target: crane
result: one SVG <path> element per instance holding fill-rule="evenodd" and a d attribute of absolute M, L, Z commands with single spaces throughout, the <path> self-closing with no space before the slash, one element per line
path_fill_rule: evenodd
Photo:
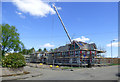
<path fill-rule="evenodd" d="M 59 14 L 55 5 L 54 4 L 52 5 L 55 10 L 57 14 L 59 19 L 60 19 L 62 25 L 70 41 L 72 44 L 72 41 L 68 33 L 62 20 Z"/>

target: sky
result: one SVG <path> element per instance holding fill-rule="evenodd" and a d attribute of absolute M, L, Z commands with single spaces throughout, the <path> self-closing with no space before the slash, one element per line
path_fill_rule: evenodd
<path fill-rule="evenodd" d="M 118 3 L 116 2 L 53 2 L 43 2 L 40 0 L 12 0 L 15 2 L 2 2 L 2 22 L 3 24 L 7 24 L 15 26 L 18 29 L 18 33 L 20 33 L 20 39 L 24 44 L 27 49 L 29 49 L 33 47 L 37 50 L 40 48 L 47 48 L 48 50 L 52 48 L 56 48 L 60 46 L 62 46 L 70 42 L 65 32 L 57 15 L 53 7 L 52 8 L 52 4 L 55 4 L 59 13 L 72 40 L 82 41 L 84 42 L 91 43 L 95 42 L 98 48 L 99 49 L 103 49 L 107 51 L 104 55 L 107 57 L 111 57 L 111 41 L 115 39 L 115 40 L 112 45 L 113 49 L 112 48 L 113 53 L 113 57 L 117 57 L 118 55 L 118 7 Z"/>

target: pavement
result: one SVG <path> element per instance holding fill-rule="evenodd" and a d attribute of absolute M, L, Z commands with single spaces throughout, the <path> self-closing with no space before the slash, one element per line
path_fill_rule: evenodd
<path fill-rule="evenodd" d="M 12 76 L 6 77 L 2 77 L 2 80 L 118 80 L 119 77 L 117 76 L 118 72 L 118 67 L 117 65 L 113 66 L 107 66 L 99 67 L 85 68 L 77 69 L 73 69 L 73 71 L 67 70 L 59 70 L 47 68 L 46 69 L 39 67 L 35 65 L 36 66 L 26 66 L 25 69 L 26 70 L 31 73 L 29 74 L 24 75 Z"/>
<path fill-rule="evenodd" d="M 1 80 L 13 80 L 24 79 L 38 76 L 41 76 L 42 74 L 39 68 L 35 68 L 27 66 L 26 67 L 25 65 L 24 70 L 31 73 L 27 74 L 14 76 L 0 77 L 1 78 L 3 79 Z M 9 73 L 8 71 L 8 74 L 6 74 L 7 75 L 12 74 L 14 73 Z M 3 75 L 5 75 L 5 74 L 3 71 L 2 74 Z M 16 73 L 16 74 L 20 74 L 18 73 L 20 72 Z"/>
<path fill-rule="evenodd" d="M 40 69 L 41 73 L 43 74 L 42 76 L 38 76 L 24 79 L 25 80 L 118 80 L 119 77 L 115 75 L 118 74 L 118 66 L 116 65 L 117 66 L 112 66 L 98 67 L 89 68 L 77 69 L 73 69 L 74 71 L 59 70 L 42 69 Z"/>

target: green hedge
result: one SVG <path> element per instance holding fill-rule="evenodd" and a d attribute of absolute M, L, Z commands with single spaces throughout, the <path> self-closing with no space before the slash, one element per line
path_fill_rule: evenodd
<path fill-rule="evenodd" d="M 25 59 L 23 55 L 19 53 L 11 53 L 3 58 L 2 59 L 2 67 L 15 68 L 17 68 L 22 67 L 26 65 Z"/>

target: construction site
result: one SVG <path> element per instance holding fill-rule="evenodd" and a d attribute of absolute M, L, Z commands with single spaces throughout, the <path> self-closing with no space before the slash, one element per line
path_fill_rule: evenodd
<path fill-rule="evenodd" d="M 118 26 L 118 2 L 110 2 L 96 1 L 98 2 L 90 1 L 71 1 L 67 0 L 67 1 L 56 0 L 56 1 L 50 0 L 46 1 L 42 0 L 21 0 L 7 1 L 9 2 L 3 0 L 2 5 L 2 20 L 3 18 L 2 25 L 2 41 L 0 45 L 1 49 L 1 57 L 2 59 L 0 63 L 0 71 L 1 75 L 0 76 L 2 81 L 15 81 L 13 82 L 20 81 L 45 81 L 49 80 L 53 81 L 62 81 L 66 80 L 77 81 L 97 81 L 117 82 L 120 78 L 119 66 L 120 64 L 120 57 L 118 56 L 119 52 Z"/>
<path fill-rule="evenodd" d="M 71 40 L 71 38 L 68 33 L 68 31 L 67 31 L 65 26 L 59 14 L 55 5 L 53 5 L 54 10 L 55 10 L 60 21 L 68 38 L 70 42 L 70 43 L 63 46 L 58 47 L 57 49 L 52 52 L 47 52 L 40 57 L 42 58 L 38 58 L 38 56 L 36 56 L 40 53 L 30 54 L 31 62 L 41 62 L 46 64 L 59 65 L 75 66 L 87 66 L 89 67 L 97 65 L 97 66 L 106 65 L 108 63 L 112 63 L 112 60 L 108 61 L 101 56 L 101 54 L 106 52 L 107 51 L 99 50 L 98 51 L 96 44 L 94 43 L 88 43 L 80 41 Z"/>
<path fill-rule="evenodd" d="M 105 51 L 103 51 L 97 50 L 97 48 L 95 44 L 96 43 L 89 44 L 84 42 L 78 41 L 80 42 L 76 41 L 72 40 L 74 41 L 72 41 L 69 35 L 67 29 L 66 31 L 65 25 L 64 25 L 62 20 L 59 14 L 55 5 L 53 5 L 54 9 L 55 10 L 57 14 L 59 19 L 60 19 L 62 25 L 70 41 L 70 44 L 66 44 L 65 46 L 62 46 L 57 49 L 53 52 L 48 53 L 46 54 L 48 58 L 47 59 L 46 63 L 49 64 L 65 65 L 79 66 L 88 65 L 88 67 L 94 66 L 96 64 L 101 64 L 101 60 L 99 57 L 99 59 L 97 58 L 100 53 L 105 53 Z"/>

